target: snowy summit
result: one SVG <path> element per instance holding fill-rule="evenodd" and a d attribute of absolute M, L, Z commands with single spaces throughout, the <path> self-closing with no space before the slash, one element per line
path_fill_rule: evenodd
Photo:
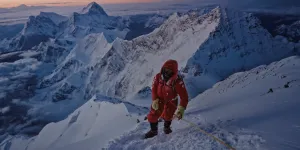
<path fill-rule="evenodd" d="M 85 7 L 83 9 L 81 12 L 83 14 L 96 14 L 101 15 L 108 16 L 107 14 L 101 6 L 95 2 L 93 2 L 89 4 Z"/>

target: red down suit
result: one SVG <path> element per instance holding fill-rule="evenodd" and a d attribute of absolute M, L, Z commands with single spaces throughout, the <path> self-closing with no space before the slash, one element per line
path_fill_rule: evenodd
<path fill-rule="evenodd" d="M 149 123 L 153 123 L 157 122 L 160 117 L 164 119 L 166 121 L 171 121 L 175 112 L 177 108 L 178 102 L 178 96 L 179 94 L 180 102 L 180 106 L 186 108 L 188 103 L 188 94 L 184 83 L 182 79 L 178 77 L 178 65 L 177 61 L 173 60 L 169 60 L 164 63 L 164 64 L 161 69 L 166 68 L 171 69 L 174 74 L 172 76 L 168 81 L 163 80 L 163 78 L 161 72 L 156 75 L 153 80 L 152 87 L 152 99 L 153 101 L 157 99 L 159 99 L 159 108 L 156 112 L 151 106 L 151 110 L 147 116 Z"/>

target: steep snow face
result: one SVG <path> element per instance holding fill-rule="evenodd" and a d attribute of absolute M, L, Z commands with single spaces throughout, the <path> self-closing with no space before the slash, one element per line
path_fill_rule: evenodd
<path fill-rule="evenodd" d="M 210 34 L 210 37 L 202 44 L 194 55 L 189 60 L 186 66 L 181 70 L 186 77 L 186 80 L 190 95 L 192 97 L 209 88 L 218 81 L 224 79 L 233 73 L 240 71 L 248 70 L 262 64 L 268 64 L 274 61 L 299 53 L 300 49 L 299 44 L 284 42 L 281 39 L 273 38 L 269 32 L 261 26 L 259 20 L 251 14 L 233 11 L 224 9 L 222 13 L 222 18 L 220 24 L 214 32 Z"/>
<path fill-rule="evenodd" d="M 25 26 L 22 32 L 22 35 L 31 35 L 36 34 L 43 35 L 47 35 L 51 37 L 54 37 L 58 29 L 58 26 L 49 18 L 44 16 L 40 16 L 41 15 L 34 17 L 35 16 L 31 16 L 28 21 L 25 25 Z"/>
<path fill-rule="evenodd" d="M 300 56 L 293 56 L 271 64 L 267 66 L 263 65 L 249 71 L 237 73 L 231 76 L 225 80 L 216 84 L 213 88 L 206 91 L 191 101 L 188 107 L 188 111 L 185 115 L 194 115 L 199 114 L 208 122 L 225 121 L 230 120 L 230 126 L 236 126 L 240 128 L 245 128 L 254 131 L 266 140 L 265 146 L 269 149 L 273 149 L 277 150 L 284 149 L 288 150 L 297 149 L 300 147 L 299 143 L 300 135 L 299 129 L 300 119 L 299 121 L 300 113 L 298 107 L 300 103 L 299 95 L 300 85 Z"/>
<path fill-rule="evenodd" d="M 76 38 L 81 38 L 91 33 L 104 33 L 105 37 L 111 42 L 118 37 L 124 39 L 129 30 L 127 28 L 128 24 L 127 23 L 128 21 L 123 19 L 119 17 L 108 16 L 105 12 L 101 6 L 94 2 L 93 2 L 83 9 L 81 14 L 79 13 L 73 13 L 73 14 L 65 24 L 65 28 L 64 32 L 62 36 Z"/>
<path fill-rule="evenodd" d="M 113 99 L 102 96 L 95 96 L 90 100 L 82 106 L 69 115 L 65 120 L 55 123 L 51 123 L 44 127 L 42 131 L 36 136 L 32 138 L 13 137 L 9 140 L 5 141 L 1 144 L 1 149 L 18 150 L 24 150 L 51 149 L 55 150 L 72 149 L 97 149 L 103 147 L 107 144 L 110 139 L 114 138 L 128 130 L 134 127 L 137 122 L 138 116 L 131 113 L 133 112 L 137 113 L 142 112 L 143 108 L 140 108 L 133 105 L 129 105 L 124 103 L 121 103 L 120 100 Z"/>
<path fill-rule="evenodd" d="M 201 16 L 199 16 L 197 12 L 192 12 L 183 15 L 175 14 L 170 17 L 162 26 L 150 34 L 136 38 L 131 41 L 125 41 L 118 39 L 114 41 L 113 46 L 107 53 L 102 60 L 97 63 L 91 77 L 88 85 L 89 89 L 87 89 L 88 94 L 85 96 L 89 97 L 91 93 L 99 92 L 107 95 L 121 97 L 125 97 L 132 93 L 136 93 L 141 89 L 149 85 L 152 81 L 152 77 L 159 71 L 162 64 L 166 59 L 172 58 L 177 60 L 182 67 L 198 48 L 209 36 L 210 32 L 214 31 L 219 22 L 220 16 L 220 9 L 216 8 L 208 14 Z"/>
<path fill-rule="evenodd" d="M 3 48 L 2 52 L 8 51 L 23 50 L 28 50 L 35 46 L 36 46 L 42 42 L 46 42 L 47 41 L 51 38 L 55 38 L 56 34 L 58 33 L 60 29 L 58 25 L 60 23 L 66 19 L 66 18 L 57 14 L 53 13 L 46 13 L 42 12 L 37 16 L 33 16 L 29 17 L 29 18 L 20 34 L 16 36 L 12 39 L 8 41 L 4 41 L 4 42 L 0 44 L 0 49 L 1 47 Z"/>
<path fill-rule="evenodd" d="M 39 15 L 39 16 L 48 18 L 52 20 L 56 25 L 58 25 L 63 22 L 67 20 L 68 20 L 68 18 L 64 16 L 51 12 L 41 12 Z"/>
<path fill-rule="evenodd" d="M 192 14 L 187 14 L 180 17 L 176 14 L 168 20 L 166 24 L 149 35 L 140 37 L 132 41 L 125 41 L 118 39 L 112 44 L 108 43 L 103 33 L 101 34 L 90 34 L 77 44 L 67 57 L 57 67 L 51 74 L 43 78 L 39 84 L 35 96 L 31 99 L 40 105 L 36 106 L 29 114 L 34 117 L 43 120 L 57 121 L 63 118 L 82 104 L 93 95 L 99 91 L 103 95 L 107 94 L 106 90 L 110 91 L 115 90 L 119 97 L 124 96 L 128 92 L 132 91 L 136 92 L 151 82 L 151 78 L 154 74 L 154 68 L 157 72 L 161 65 L 168 55 L 172 53 L 178 58 L 180 57 L 186 60 L 192 55 L 193 51 L 183 53 L 177 52 L 181 50 L 182 43 L 172 44 L 174 40 L 181 41 L 187 45 L 195 44 L 193 48 L 195 51 L 199 45 L 197 43 L 205 40 L 209 33 L 218 22 L 218 13 L 213 12 L 202 17 Z M 63 109 L 58 111 L 43 113 L 46 107 L 65 107 L 68 106 L 68 109 Z M 125 87 L 117 88 L 121 84 L 117 84 L 120 80 L 128 83 L 129 90 Z M 192 27 L 199 31 L 201 28 L 203 32 L 193 35 Z M 153 65 L 149 63 L 151 58 L 155 59 L 157 62 Z M 126 66 L 121 67 L 120 64 L 128 63 Z M 115 92 L 111 92 L 109 96 L 114 96 Z M 209 28 L 205 26 L 210 24 L 213 26 Z M 182 36 L 190 38 L 182 40 Z M 121 44 L 126 44 L 122 50 Z M 158 49 L 155 48 L 159 45 L 163 46 Z M 139 71 L 135 69 L 145 67 Z M 179 49 L 174 52 L 174 47 Z M 140 87 L 136 87 L 136 84 L 140 84 Z M 178 35 L 179 38 L 172 39 Z M 146 46 L 144 42 L 149 42 Z M 109 64 L 104 63 L 109 60 Z M 140 72 L 144 73 L 138 76 Z M 168 41 L 168 44 L 163 44 Z M 152 45 L 156 43 L 158 45 Z"/>
<path fill-rule="evenodd" d="M 159 70 L 164 61 L 168 59 L 176 59 L 179 63 L 179 68 L 184 76 L 191 99 L 217 82 L 236 72 L 244 70 L 248 70 L 261 64 L 267 64 L 280 59 L 299 53 L 299 45 L 292 43 L 285 43 L 281 40 L 274 39 L 260 24 L 259 20 L 250 14 L 217 8 L 199 18 L 198 12 L 190 12 L 185 15 L 174 14 L 159 28 L 150 34 L 128 41 L 117 40 L 113 43 L 113 47 L 101 61 L 96 66 L 91 78 L 88 91 L 88 98 L 96 92 L 112 96 L 125 97 L 129 99 L 135 94 L 147 87 L 149 87 L 153 77 Z"/>
<path fill-rule="evenodd" d="M 277 28 L 276 30 L 277 34 L 282 35 L 286 37 L 292 41 L 294 41 L 299 42 L 300 40 L 300 20 L 298 21 L 297 21 L 290 25 L 282 25 L 278 27 Z"/>
<path fill-rule="evenodd" d="M 91 34 L 86 37 L 80 41 L 62 63 L 61 62 L 53 72 L 53 73 L 47 76 L 42 79 L 38 86 L 37 94 L 31 100 L 38 102 L 44 101 L 44 105 L 40 105 L 36 107 L 31 111 L 30 115 L 36 116 L 36 118 L 56 121 L 63 119 L 63 118 L 85 102 L 83 97 L 84 95 L 84 89 L 88 88 L 87 83 L 91 73 L 93 70 L 96 63 L 97 62 L 102 59 L 109 49 L 111 49 L 111 44 L 109 44 L 105 38 L 106 37 L 102 34 Z M 51 111 L 46 113 L 42 113 L 44 109 L 51 107 L 68 107 L 68 109 L 63 109 L 55 112 Z M 66 102 L 58 103 L 62 101 Z"/>
<path fill-rule="evenodd" d="M 78 73 L 82 71 L 87 73 L 87 72 L 91 71 L 91 67 L 95 65 L 97 61 L 101 60 L 102 58 L 107 52 L 111 47 L 111 43 L 110 45 L 105 38 L 105 37 L 102 32 L 101 34 L 91 34 L 78 43 L 75 47 L 62 63 L 56 68 L 55 73 L 54 73 L 49 76 L 44 78 L 43 82 L 41 83 L 41 87 L 47 87 L 64 79 L 74 74 Z M 76 84 L 77 83 L 71 82 L 72 85 L 72 83 Z"/>

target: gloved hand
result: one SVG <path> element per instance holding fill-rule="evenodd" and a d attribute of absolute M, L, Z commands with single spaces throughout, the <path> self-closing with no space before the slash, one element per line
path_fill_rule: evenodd
<path fill-rule="evenodd" d="M 182 119 L 184 114 L 185 108 L 181 106 L 180 105 L 177 109 L 176 113 L 175 114 L 175 115 L 179 120 Z"/>
<path fill-rule="evenodd" d="M 159 99 L 157 99 L 153 101 L 152 103 L 152 107 L 156 112 L 159 108 Z"/>

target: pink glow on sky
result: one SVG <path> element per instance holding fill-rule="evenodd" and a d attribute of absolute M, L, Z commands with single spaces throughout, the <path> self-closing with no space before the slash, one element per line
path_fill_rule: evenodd
<path fill-rule="evenodd" d="M 0 0 L 0 8 L 3 7 L 14 7 L 23 4 L 31 6 L 41 5 L 50 6 L 68 6 L 81 5 L 85 5 L 89 3 L 90 2 L 94 1 L 100 4 L 104 4 L 119 3 L 139 3 L 154 2 L 158 2 L 161 0 Z"/>

